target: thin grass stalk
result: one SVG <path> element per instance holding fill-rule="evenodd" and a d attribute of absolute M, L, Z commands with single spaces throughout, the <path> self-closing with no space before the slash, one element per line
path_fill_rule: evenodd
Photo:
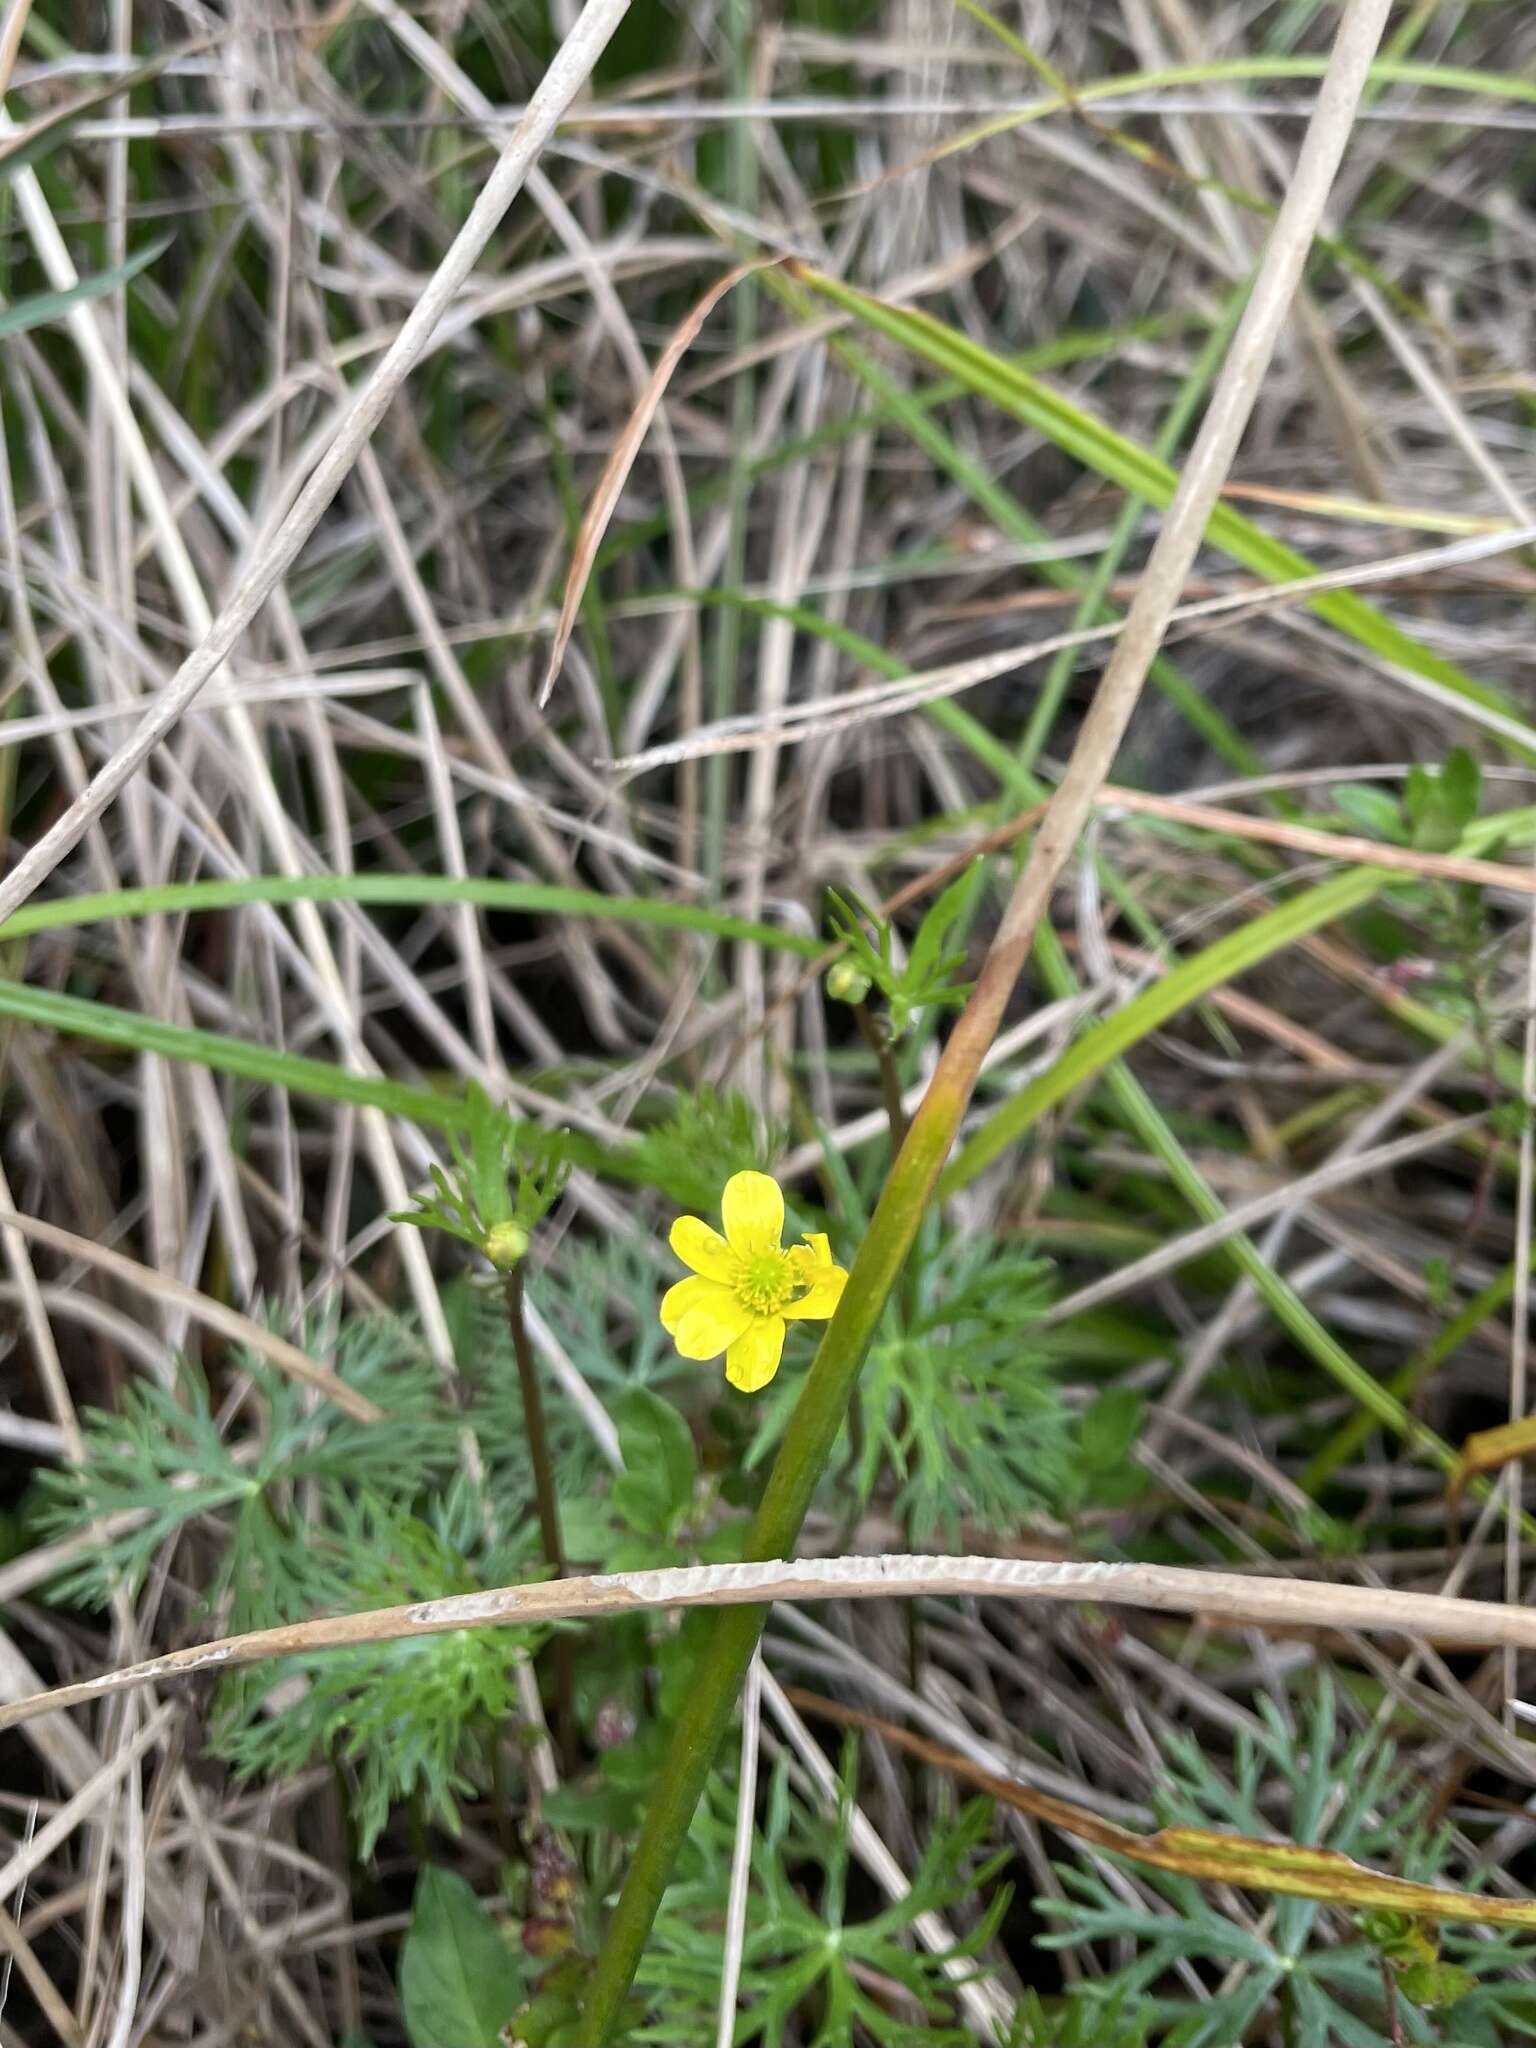
<path fill-rule="evenodd" d="M 792 1555 L 808 1507 L 834 1450 L 863 1359 L 911 1248 L 1011 993 L 1029 956 L 1054 886 L 1108 773 L 1246 425 L 1332 184 L 1391 0 L 1356 0 L 1345 14 L 1290 186 L 1213 398 L 1063 778 L 1043 818 L 970 1000 L 954 1027 L 892 1168 L 788 1427 L 748 1536 L 745 1558 L 764 1561 Z M 589 1982 L 576 2038 L 581 2048 L 602 2048 L 619 2017 L 676 1859 L 731 1715 L 769 1609 L 757 1604 L 722 1613 L 706 1645 Z"/>

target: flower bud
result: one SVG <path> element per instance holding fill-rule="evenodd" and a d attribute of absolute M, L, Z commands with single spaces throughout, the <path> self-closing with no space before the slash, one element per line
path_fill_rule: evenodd
<path fill-rule="evenodd" d="M 518 1222 L 506 1221 L 491 1226 L 484 1239 L 483 1250 L 491 1263 L 500 1273 L 510 1273 L 525 1255 L 529 1246 L 529 1234 Z"/>
<path fill-rule="evenodd" d="M 529 1861 L 530 1890 L 544 1911 L 566 1908 L 577 1894 L 577 1866 L 550 1830 L 543 1830 L 533 1846 Z"/>
<path fill-rule="evenodd" d="M 603 1702 L 597 1711 L 593 1725 L 593 1740 L 598 1749 L 605 1751 L 619 1747 L 631 1740 L 636 1731 L 637 1721 L 633 1710 L 620 1699 L 612 1698 Z"/>
<path fill-rule="evenodd" d="M 832 999 L 854 1005 L 862 1002 L 871 989 L 871 977 L 851 959 L 843 958 L 833 963 L 827 972 L 825 982 L 827 993 Z"/>
<path fill-rule="evenodd" d="M 548 1960 L 565 1953 L 571 1946 L 574 1939 L 574 1931 L 569 1921 L 545 1916 L 534 1916 L 524 1921 L 521 1932 L 522 1945 L 527 1955 L 536 1960 Z"/>

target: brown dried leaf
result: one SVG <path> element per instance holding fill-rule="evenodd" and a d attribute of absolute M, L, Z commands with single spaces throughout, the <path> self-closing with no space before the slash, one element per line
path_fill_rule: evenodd
<path fill-rule="evenodd" d="M 608 457 L 576 538 L 560 612 L 538 701 L 540 709 L 547 703 L 561 667 L 601 540 L 643 441 L 677 365 L 714 307 L 734 286 L 749 275 L 774 266 L 783 259 L 761 258 L 739 265 L 715 282 L 690 310 L 667 343 L 646 386 Z"/>
<path fill-rule="evenodd" d="M 1126 1829 L 1068 1801 L 1039 1792 L 979 1767 L 968 1759 L 886 1721 L 795 1688 L 785 1688 L 794 1705 L 818 1718 L 878 1733 L 884 1741 L 984 1791 L 1005 1805 L 1135 1862 L 1199 1880 L 1322 1900 L 1349 1910 L 1390 1909 L 1419 1918 L 1536 1927 L 1536 1902 L 1484 1897 L 1406 1880 L 1373 1870 L 1336 1851 L 1189 1828 L 1166 1828 L 1148 1836 Z"/>

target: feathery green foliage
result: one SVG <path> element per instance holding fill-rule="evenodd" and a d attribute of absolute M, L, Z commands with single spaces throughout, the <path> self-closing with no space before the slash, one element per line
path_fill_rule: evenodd
<path fill-rule="evenodd" d="M 1137 1870 L 1141 1898 L 1135 1902 L 1088 1863 L 1056 1866 L 1069 1896 L 1037 1900 L 1037 1910 L 1062 1926 L 1043 1943 L 1059 1947 L 1095 1940 L 1132 1943 L 1131 1960 L 1088 1994 L 1150 2001 L 1158 2041 L 1170 2048 L 1224 2048 L 1248 2038 L 1269 2013 L 1295 2048 L 1389 2048 L 1395 2023 L 1404 2042 L 1455 2048 L 1489 2048 L 1536 2035 L 1536 1943 L 1518 1934 L 1462 1928 L 1410 1934 L 1395 1915 L 1367 1915 L 1341 1940 L 1326 1907 L 1307 1899 L 1277 1898 L 1261 1923 L 1239 1914 L 1210 1889 L 1166 1871 Z M 1191 1736 L 1169 1733 L 1159 1807 L 1164 1824 L 1274 1835 L 1392 1867 L 1411 1880 L 1432 1881 L 1444 1873 L 1452 1846 L 1448 1829 L 1424 1827 L 1425 1791 L 1397 1767 L 1391 1747 L 1370 1732 L 1339 1745 L 1333 1691 L 1326 1680 L 1301 1716 L 1260 1695 L 1260 1726 L 1240 1732 L 1232 1780 L 1213 1768 Z M 1204 1995 L 1176 1989 L 1179 1972 L 1198 1972 Z"/>
<path fill-rule="evenodd" d="M 395 1805 L 413 1802 L 424 1818 L 457 1832 L 460 1802 L 478 1797 L 487 1747 L 519 1723 L 516 1662 L 537 1652 L 547 1630 L 498 1628 L 455 1630 L 283 1659 L 222 1688 L 212 1739 L 214 1749 L 243 1775 L 280 1781 L 323 1759 L 335 1763 L 349 1786 L 360 1858 L 370 1857 Z M 532 1542 L 487 1540 L 484 1502 L 478 1491 L 459 1479 L 421 1516 L 365 1495 L 342 1511 L 318 1546 L 317 1570 L 331 1588 L 331 1602 L 346 1610 L 419 1602 L 540 1575 Z"/>
<path fill-rule="evenodd" d="M 361 1490 L 386 1502 L 405 1503 L 443 1483 L 453 1464 L 456 1436 L 437 1373 L 410 1327 L 389 1317 L 345 1323 L 335 1341 L 333 1364 L 339 1378 L 385 1411 L 380 1423 L 357 1421 L 288 1379 L 262 1357 L 237 1352 L 230 1397 L 216 1407 L 201 1369 L 183 1363 L 173 1388 L 138 1379 L 126 1387 L 118 1412 L 87 1411 L 83 1462 L 38 1472 L 35 1515 L 40 1533 L 63 1538 L 102 1524 L 99 1536 L 66 1565 L 52 1587 L 55 1597 L 105 1605 L 117 1583 L 136 1590 L 164 1545 L 196 1529 L 212 1537 L 203 1555 L 201 1612 L 237 1631 L 270 1625 L 338 1604 L 316 1547 Z"/>

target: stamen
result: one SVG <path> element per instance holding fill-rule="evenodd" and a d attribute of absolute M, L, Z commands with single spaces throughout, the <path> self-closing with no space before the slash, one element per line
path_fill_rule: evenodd
<path fill-rule="evenodd" d="M 789 1255 L 782 1251 L 756 1253 L 739 1259 L 731 1284 L 738 1300 L 755 1314 L 770 1315 L 779 1311 L 801 1292 L 801 1282 Z"/>

